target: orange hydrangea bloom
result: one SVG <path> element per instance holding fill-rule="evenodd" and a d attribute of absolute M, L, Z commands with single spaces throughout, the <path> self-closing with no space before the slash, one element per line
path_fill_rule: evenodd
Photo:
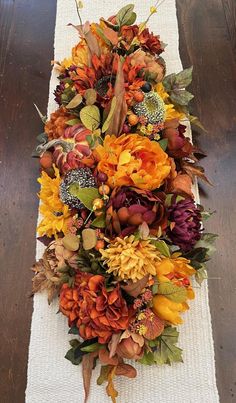
<path fill-rule="evenodd" d="M 170 159 L 157 142 L 152 141 L 138 134 L 123 135 L 119 137 L 107 135 L 105 138 L 103 145 L 98 145 L 94 151 L 94 155 L 98 162 L 98 171 L 105 173 L 108 177 L 108 185 L 112 188 L 119 186 L 135 186 L 140 189 L 153 190 L 159 188 L 170 173 L 171 167 Z"/>

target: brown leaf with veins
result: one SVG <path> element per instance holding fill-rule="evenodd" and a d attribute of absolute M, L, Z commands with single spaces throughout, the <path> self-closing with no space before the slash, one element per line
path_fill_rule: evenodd
<path fill-rule="evenodd" d="M 113 380 L 115 376 L 116 371 L 116 367 L 115 365 L 109 373 L 108 378 L 108 384 L 106 388 L 107 395 L 110 397 L 111 397 L 113 403 L 116 403 L 116 397 L 118 396 L 118 392 L 115 390 Z"/>
<path fill-rule="evenodd" d="M 168 192 L 186 196 L 190 196 L 192 198 L 194 197 L 192 191 L 192 183 L 191 179 L 189 175 L 185 174 L 178 173 L 178 174 L 168 185 Z"/>
<path fill-rule="evenodd" d="M 124 376 L 130 378 L 135 378 L 137 376 L 137 372 L 135 368 L 132 366 L 128 364 L 124 363 L 120 363 L 116 368 L 115 373 L 117 376 Z"/>
<path fill-rule="evenodd" d="M 118 37 L 118 33 L 116 32 L 112 29 L 108 27 L 107 27 L 103 29 L 103 32 L 104 34 L 107 38 L 112 44 L 112 45 L 116 46 L 118 43 L 119 38 Z"/>
<path fill-rule="evenodd" d="M 94 360 L 98 354 L 98 352 L 94 352 L 87 354 L 83 355 L 82 362 L 82 367 L 83 383 L 84 387 L 85 395 L 84 403 L 86 403 L 89 395 L 90 385 L 91 381 L 92 371 L 94 367 Z"/>
<path fill-rule="evenodd" d="M 181 165 L 182 169 L 185 173 L 189 175 L 193 182 L 196 176 L 210 185 L 212 185 L 212 184 L 208 179 L 205 174 L 204 168 L 193 163 L 183 161 Z"/>
<path fill-rule="evenodd" d="M 107 129 L 106 134 L 114 134 L 117 136 L 121 135 L 122 129 L 126 118 L 128 107 L 127 109 L 127 104 L 125 98 L 124 73 L 123 75 L 123 62 L 122 64 L 120 57 L 118 60 L 118 66 L 115 85 L 114 90 L 114 96 L 116 96 L 116 108 L 115 112 L 112 117 L 111 120 L 108 130 Z"/>
<path fill-rule="evenodd" d="M 149 274 L 148 274 L 141 279 L 134 283 L 130 283 L 124 286 L 121 286 L 122 289 L 128 294 L 135 298 L 140 294 L 142 290 L 146 285 L 149 279 Z"/>

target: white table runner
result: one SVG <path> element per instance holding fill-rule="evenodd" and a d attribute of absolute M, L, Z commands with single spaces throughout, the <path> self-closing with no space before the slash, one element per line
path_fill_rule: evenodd
<path fill-rule="evenodd" d="M 180 328 L 180 336 L 179 345 L 184 351 L 183 355 L 184 363 L 176 364 L 170 367 L 146 366 L 135 364 L 138 371 L 137 379 L 116 378 L 115 383 L 119 392 L 118 403 L 137 403 L 145 401 L 149 403 L 218 403 L 219 399 L 216 385 L 213 340 L 209 307 L 207 281 L 200 288 L 196 290 L 196 300 L 190 302 L 191 308 L 184 316 L 185 323 Z M 73 365 L 63 357 L 69 348 L 69 339 L 67 321 L 63 315 L 57 313 L 58 305 L 55 301 L 49 308 L 45 294 L 39 294 L 34 297 L 34 309 L 31 328 L 31 337 L 29 349 L 28 378 L 26 393 L 26 403 L 82 403 L 84 394 L 81 368 Z M 178 49 L 179 43 L 178 29 L 175 0 L 165 0 L 157 14 L 153 15 L 149 23 L 150 30 L 161 35 L 161 39 L 168 45 L 164 53 L 164 57 L 167 63 L 167 73 L 178 72 L 182 67 Z M 70 55 L 70 50 L 78 41 L 77 32 L 71 27 L 67 27 L 68 23 L 78 24 L 74 0 L 58 0 L 55 34 L 55 60 L 61 60 L 65 57 Z M 84 8 L 81 14 L 84 21 L 98 21 L 100 16 L 108 17 L 130 2 L 134 3 L 138 17 L 138 21 L 144 21 L 149 13 L 149 8 L 154 5 L 154 0 L 119 0 L 115 1 L 105 0 L 84 0 Z M 111 401 L 106 395 L 104 385 L 98 387 L 96 383 L 100 368 L 96 368 L 92 379 L 89 403 L 105 403 Z M 48 115 L 57 108 L 53 98 L 53 91 L 57 83 L 56 73 L 52 72 L 49 95 Z M 37 260 L 42 256 L 44 248 L 42 244 L 37 241 Z M 196 187 L 195 192 L 198 199 L 198 192 Z"/>

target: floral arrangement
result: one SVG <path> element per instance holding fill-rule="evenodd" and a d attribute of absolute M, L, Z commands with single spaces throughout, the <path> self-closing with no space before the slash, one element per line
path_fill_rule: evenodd
<path fill-rule="evenodd" d="M 80 25 L 75 26 L 81 39 L 72 50 L 71 57 L 60 62 L 54 60 L 54 66 L 58 71 L 58 84 L 55 90 L 55 98 L 59 108 L 47 118 L 40 114 L 45 125 L 43 133 L 39 135 L 35 156 L 39 157 L 41 174 L 38 180 L 42 188 L 39 193 L 41 220 L 38 227 L 39 239 L 47 246 L 41 260 L 34 264 L 33 293 L 47 290 L 49 305 L 54 298 L 58 301 L 59 311 L 68 318 L 69 334 L 74 336 L 65 357 L 75 365 L 82 365 L 85 395 L 87 401 L 93 368 L 100 363 L 101 369 L 97 384 L 106 383 L 106 391 L 114 403 L 118 394 L 113 383 L 116 376 L 136 377 L 136 370 L 129 360 L 135 360 L 144 365 L 169 364 L 182 361 L 182 350 L 177 345 L 179 332 L 176 326 L 183 322 L 182 314 L 189 309 L 189 301 L 195 297 L 194 287 L 207 277 L 205 263 L 212 253 L 215 234 L 204 233 L 203 220 L 211 215 L 193 200 L 192 186 L 196 176 L 207 181 L 203 168 L 197 164 L 202 151 L 193 145 L 185 134 L 188 123 L 201 125 L 198 119 L 190 114 L 188 105 L 193 95 L 185 89 L 191 83 L 192 67 L 175 74 L 166 75 L 166 66 L 163 57 L 165 46 L 158 36 L 148 30 L 147 24 L 151 15 L 158 11 L 152 6 L 147 20 L 137 26 L 134 5 L 129 4 L 108 19 L 101 18 L 99 23 L 82 22 L 80 12 L 83 3 L 76 1 Z"/>

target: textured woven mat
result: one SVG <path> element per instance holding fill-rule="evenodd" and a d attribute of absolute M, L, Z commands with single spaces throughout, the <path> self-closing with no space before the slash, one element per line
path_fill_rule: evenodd
<path fill-rule="evenodd" d="M 118 403 L 136 403 L 145 401 L 149 403 L 218 403 L 219 399 L 216 385 L 214 355 L 210 313 L 209 308 L 207 282 L 202 287 L 196 290 L 196 301 L 190 302 L 191 308 L 184 316 L 185 323 L 181 328 L 179 345 L 184 349 L 184 363 L 161 367 L 154 366 L 148 367 L 135 364 L 138 371 L 137 379 L 117 378 L 116 383 L 119 392 Z M 81 368 L 73 365 L 63 357 L 69 347 L 68 341 L 70 337 L 67 333 L 68 329 L 65 317 L 56 313 L 59 307 L 55 301 L 49 308 L 46 296 L 43 294 L 34 296 L 34 309 L 32 321 L 28 368 L 28 380 L 26 394 L 26 403 L 83 403 L 83 388 Z M 167 63 L 168 73 L 181 71 L 182 67 L 178 47 L 178 30 L 175 0 L 165 0 L 157 14 L 153 15 L 149 24 L 150 29 L 161 35 L 161 39 L 168 44 L 164 56 Z M 71 47 L 79 40 L 76 31 L 71 27 L 66 26 L 69 22 L 78 24 L 74 0 L 58 0 L 55 34 L 55 60 L 60 60 L 69 55 Z M 98 21 L 100 16 L 108 17 L 125 5 L 128 1 L 90 0 L 84 0 L 84 7 L 82 14 L 83 21 Z M 100 368 L 96 368 L 93 377 L 89 403 L 104 403 L 110 401 L 105 394 L 104 387 L 95 385 Z M 154 0 L 132 0 L 135 5 L 139 21 L 144 21 L 149 12 L 149 7 L 154 4 Z M 48 114 L 57 108 L 53 98 L 53 91 L 56 85 L 56 75 L 53 71 L 50 83 Z M 37 243 L 37 258 L 41 257 L 44 248 L 42 244 Z M 197 186 L 195 188 L 196 199 L 198 197 Z"/>

